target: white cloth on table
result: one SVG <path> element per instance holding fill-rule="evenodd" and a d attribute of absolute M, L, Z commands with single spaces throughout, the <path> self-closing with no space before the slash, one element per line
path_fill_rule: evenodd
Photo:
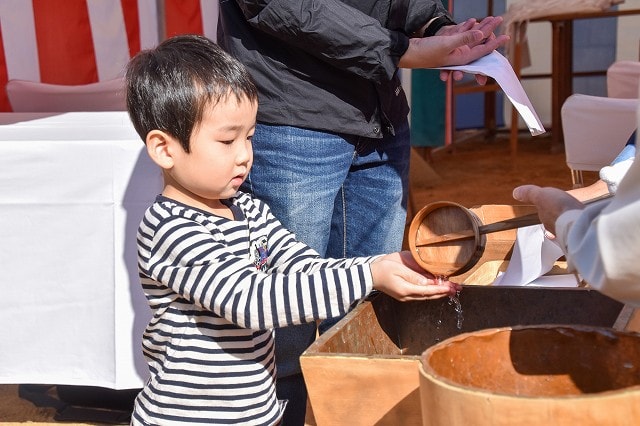
<path fill-rule="evenodd" d="M 143 213 L 161 190 L 161 173 L 146 155 L 143 143 L 133 129 L 126 112 L 96 112 L 51 115 L 0 113 L 0 257 L 2 261 L 0 312 L 0 324 L 3 330 L 0 354 L 0 383 L 63 384 L 97 386 L 120 389 L 141 387 L 148 373 L 141 349 L 141 334 L 151 315 L 139 283 L 136 259 L 136 230 Z"/>

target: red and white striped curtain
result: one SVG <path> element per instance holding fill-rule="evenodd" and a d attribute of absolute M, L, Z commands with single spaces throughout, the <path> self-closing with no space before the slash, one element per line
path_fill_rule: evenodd
<path fill-rule="evenodd" d="M 213 0 L 0 0 L 0 112 L 11 111 L 5 91 L 6 82 L 11 79 L 20 79 L 46 83 L 72 85 L 85 84 L 112 79 L 121 76 L 129 59 L 140 50 L 154 46 L 166 36 L 189 33 L 203 34 L 215 41 L 218 2 Z"/>

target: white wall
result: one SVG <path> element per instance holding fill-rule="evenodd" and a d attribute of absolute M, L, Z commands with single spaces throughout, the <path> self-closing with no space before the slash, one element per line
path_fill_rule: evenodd
<path fill-rule="evenodd" d="M 630 16 L 618 18 L 618 39 L 616 60 L 640 60 L 640 15 L 630 15 Z M 640 0 L 625 0 L 625 2 L 619 5 L 619 9 L 640 9 Z"/>
<path fill-rule="evenodd" d="M 551 24 L 547 22 L 529 23 L 527 34 L 531 57 L 531 66 L 523 69 L 523 75 L 532 74 L 543 74 L 550 73 L 551 67 Z M 612 46 L 616 51 L 615 60 L 638 60 L 640 52 L 640 15 L 632 15 L 624 17 L 619 17 L 617 25 L 617 46 Z M 551 121 L 551 83 L 550 79 L 523 80 L 522 84 L 536 111 L 545 126 L 549 126 Z M 640 0 L 625 0 L 625 2 L 619 5 L 619 9 L 640 9 Z M 504 118 L 505 124 L 509 126 L 511 115 L 511 106 L 508 100 L 505 100 Z M 513 3 L 521 0 L 507 0 L 506 7 Z M 525 129 L 525 124 L 521 121 L 519 126 Z"/>

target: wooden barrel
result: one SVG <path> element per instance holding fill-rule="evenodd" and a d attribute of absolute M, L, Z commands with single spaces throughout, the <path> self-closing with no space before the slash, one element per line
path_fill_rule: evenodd
<path fill-rule="evenodd" d="M 627 425 L 636 423 L 640 417 L 640 335 L 606 328 L 585 326 L 542 325 L 487 329 L 455 336 L 428 348 L 422 355 L 419 367 L 422 422 L 424 426 L 469 424 L 482 425 Z"/>
<path fill-rule="evenodd" d="M 412 254 L 417 263 L 426 270 L 439 277 L 449 277 L 461 274 L 467 271 L 475 265 L 482 255 L 486 240 L 486 236 L 480 234 L 478 228 L 482 224 L 479 218 L 471 211 L 463 206 L 456 203 L 444 201 L 438 201 L 425 206 L 416 214 L 411 223 L 408 235 L 408 243 Z M 433 237 L 470 230 L 474 233 L 471 238 L 452 241 L 448 241 L 422 246 L 421 243 Z"/>

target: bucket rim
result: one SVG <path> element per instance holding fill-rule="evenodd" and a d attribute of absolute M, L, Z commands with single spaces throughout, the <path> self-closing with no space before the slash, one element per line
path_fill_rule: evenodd
<path fill-rule="evenodd" d="M 537 396 L 516 394 L 489 390 L 481 387 L 461 384 L 436 373 L 434 369 L 424 361 L 434 353 L 445 346 L 468 338 L 514 331 L 519 331 L 535 329 L 554 330 L 568 329 L 583 332 L 593 332 L 640 338 L 640 333 L 631 331 L 619 330 L 610 327 L 575 324 L 535 324 L 533 325 L 519 325 L 489 328 L 458 334 L 441 341 L 427 348 L 420 356 L 418 368 L 420 376 L 429 381 L 449 390 L 462 393 L 496 397 L 507 399 L 528 400 L 542 401 L 547 400 L 551 401 L 560 400 L 583 400 L 609 398 L 616 398 L 622 395 L 626 397 L 631 393 L 640 395 L 640 384 L 626 387 L 598 392 L 564 395 L 543 395 Z"/>

